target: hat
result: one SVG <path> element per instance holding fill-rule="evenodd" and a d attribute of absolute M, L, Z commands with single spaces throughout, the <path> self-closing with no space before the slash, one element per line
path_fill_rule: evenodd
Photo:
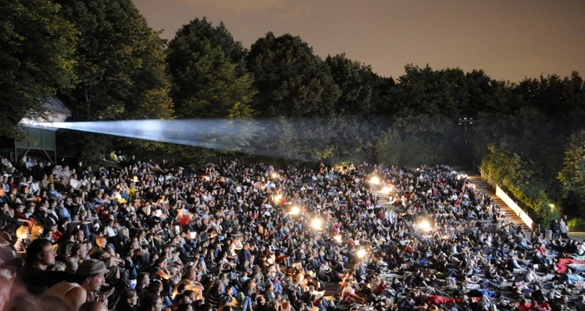
<path fill-rule="evenodd" d="M 94 259 L 88 259 L 90 260 L 83 261 L 79 266 L 76 273 L 78 275 L 84 275 L 86 276 L 98 274 L 105 274 L 109 272 L 105 265 L 102 261 Z"/>

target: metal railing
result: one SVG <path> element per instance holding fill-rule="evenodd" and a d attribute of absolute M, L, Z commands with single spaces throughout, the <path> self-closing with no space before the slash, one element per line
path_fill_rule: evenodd
<path fill-rule="evenodd" d="M 481 167 L 479 167 L 480 174 L 481 178 L 496 189 L 496 194 L 516 215 L 520 217 L 520 218 L 531 230 L 535 230 L 535 223 L 518 205 L 505 191 L 499 187 L 498 183 L 493 180 L 489 174 L 485 173 Z"/>

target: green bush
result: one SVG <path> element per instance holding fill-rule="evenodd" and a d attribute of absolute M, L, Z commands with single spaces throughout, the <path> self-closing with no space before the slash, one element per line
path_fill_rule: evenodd
<path fill-rule="evenodd" d="M 543 184 L 537 165 L 533 162 L 527 161 L 517 154 L 511 154 L 506 152 L 507 148 L 504 146 L 497 147 L 493 145 L 489 147 L 490 153 L 483 159 L 481 167 L 484 173 L 488 175 L 505 191 L 517 200 L 519 204 L 532 219 L 534 221 L 541 224 L 544 228 L 548 228 L 553 220 L 559 218 L 559 212 L 555 209 L 551 209 L 549 204 L 550 200 L 544 190 L 547 186 Z"/>

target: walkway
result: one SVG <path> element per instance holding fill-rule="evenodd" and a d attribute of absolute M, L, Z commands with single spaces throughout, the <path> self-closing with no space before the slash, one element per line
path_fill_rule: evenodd
<path fill-rule="evenodd" d="M 469 179 L 481 192 L 490 196 L 498 208 L 505 213 L 507 219 L 511 220 L 514 224 L 522 226 L 525 231 L 531 230 L 514 211 L 499 198 L 495 193 L 495 189 L 482 179 L 478 173 L 474 171 L 461 171 L 469 177 Z"/>

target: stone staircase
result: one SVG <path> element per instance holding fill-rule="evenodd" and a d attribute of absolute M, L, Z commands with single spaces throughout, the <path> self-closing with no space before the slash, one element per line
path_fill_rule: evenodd
<path fill-rule="evenodd" d="M 494 202 L 505 214 L 507 219 L 511 220 L 515 225 L 520 225 L 524 229 L 525 233 L 532 231 L 513 210 L 506 205 L 496 194 L 494 188 L 481 178 L 479 174 L 473 171 L 463 171 L 463 173 L 467 174 L 470 181 L 483 193 L 490 196 Z"/>

